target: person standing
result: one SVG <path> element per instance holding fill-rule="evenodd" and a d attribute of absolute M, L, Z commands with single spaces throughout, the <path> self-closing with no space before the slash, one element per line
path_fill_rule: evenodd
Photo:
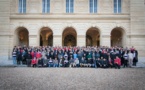
<path fill-rule="evenodd" d="M 16 61 L 17 55 L 15 48 L 12 53 L 13 63 L 13 65 L 17 65 L 17 59 Z"/>
<path fill-rule="evenodd" d="M 20 48 L 17 52 L 17 60 L 18 64 L 21 64 L 22 66 L 22 55 L 21 50 Z"/>
<path fill-rule="evenodd" d="M 131 49 L 128 54 L 129 67 L 132 67 L 133 63 L 133 60 L 134 56 L 132 52 L 131 54 Z"/>
<path fill-rule="evenodd" d="M 138 54 L 137 50 L 134 50 L 133 53 L 134 58 L 133 59 L 133 66 L 136 66 L 136 64 L 138 61 Z"/>
<path fill-rule="evenodd" d="M 51 57 L 48 62 L 48 67 L 53 67 L 54 63 L 53 65 L 53 61 Z"/>
<path fill-rule="evenodd" d="M 69 62 L 67 58 L 65 58 L 64 63 L 64 67 L 68 67 L 69 66 Z"/>
<path fill-rule="evenodd" d="M 32 67 L 36 67 L 37 65 L 37 58 L 35 56 L 34 58 L 31 62 Z"/>
<path fill-rule="evenodd" d="M 114 58 L 114 64 L 115 68 L 121 69 L 120 68 L 121 64 L 121 60 L 117 55 L 115 60 Z"/>
<path fill-rule="evenodd" d="M 124 62 L 124 67 L 128 67 L 128 55 L 126 50 L 123 56 Z"/>
<path fill-rule="evenodd" d="M 58 59 L 56 57 L 54 61 L 53 59 L 54 66 L 53 64 L 53 67 L 58 67 Z"/>
<path fill-rule="evenodd" d="M 75 63 L 75 67 L 79 67 L 80 65 L 79 66 L 79 61 L 77 57 L 74 62 Z"/>
<path fill-rule="evenodd" d="M 32 56 L 30 52 L 28 52 L 26 60 L 27 60 L 27 66 L 30 67 L 31 65 Z"/>

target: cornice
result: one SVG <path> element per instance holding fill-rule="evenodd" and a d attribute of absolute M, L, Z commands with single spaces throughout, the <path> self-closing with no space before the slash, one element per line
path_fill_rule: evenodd
<path fill-rule="evenodd" d="M 90 20 L 95 20 L 93 19 L 100 20 L 98 19 L 103 20 L 130 20 L 130 15 L 128 14 L 77 14 L 73 13 L 75 14 L 12 14 L 10 15 L 10 19 L 54 19 L 52 20 L 57 19 L 57 20 L 60 19 L 70 19 L 70 20 L 74 19 L 72 20 L 76 19 L 76 20 L 80 19 L 84 20 L 82 19 L 87 20 L 87 19 Z"/>

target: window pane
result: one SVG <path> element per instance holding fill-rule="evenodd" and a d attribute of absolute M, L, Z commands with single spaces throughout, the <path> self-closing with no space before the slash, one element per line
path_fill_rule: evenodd
<path fill-rule="evenodd" d="M 117 0 L 114 0 L 114 13 L 117 13 Z"/>
<path fill-rule="evenodd" d="M 22 13 L 22 0 L 19 0 L 19 13 Z"/>
<path fill-rule="evenodd" d="M 26 0 L 23 0 L 23 13 L 26 13 Z"/>
<path fill-rule="evenodd" d="M 69 13 L 69 0 L 66 0 L 66 13 Z"/>
<path fill-rule="evenodd" d="M 73 5 L 74 7 L 73 3 L 74 5 L 74 0 L 69 0 L 71 1 L 70 4 L 70 13 L 73 13 Z"/>
<path fill-rule="evenodd" d="M 94 0 L 94 13 L 97 13 L 97 0 Z"/>
<path fill-rule="evenodd" d="M 90 0 L 90 13 L 93 13 L 93 0 Z"/>
<path fill-rule="evenodd" d="M 42 0 L 42 6 L 43 4 L 42 8 L 42 12 L 45 13 L 49 13 L 50 11 L 50 0 Z"/>
<path fill-rule="evenodd" d="M 45 13 L 45 0 L 42 0 L 42 12 Z"/>
<path fill-rule="evenodd" d="M 121 0 L 118 0 L 118 13 L 121 13 Z"/>
<path fill-rule="evenodd" d="M 50 11 L 50 0 L 47 0 L 47 13 L 51 12 Z"/>

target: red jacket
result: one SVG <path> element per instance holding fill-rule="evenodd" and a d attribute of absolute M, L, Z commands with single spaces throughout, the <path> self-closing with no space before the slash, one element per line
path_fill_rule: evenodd
<path fill-rule="evenodd" d="M 32 60 L 34 57 L 34 52 L 31 52 Z"/>
<path fill-rule="evenodd" d="M 32 66 L 34 64 L 37 64 L 37 60 L 35 59 L 34 58 L 31 62 Z"/>
<path fill-rule="evenodd" d="M 37 58 L 40 58 L 41 57 L 41 53 L 37 52 L 36 55 Z"/>
<path fill-rule="evenodd" d="M 118 63 L 116 64 L 121 65 L 121 61 L 120 58 L 116 58 L 114 61 L 114 63 Z"/>

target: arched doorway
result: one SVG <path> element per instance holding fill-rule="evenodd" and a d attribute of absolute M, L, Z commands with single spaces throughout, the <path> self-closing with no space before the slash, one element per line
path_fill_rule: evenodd
<path fill-rule="evenodd" d="M 125 45 L 125 32 L 122 28 L 118 27 L 116 28 L 114 28 L 111 32 L 111 44 L 112 48 L 114 46 L 119 46 L 124 47 Z"/>
<path fill-rule="evenodd" d="M 70 28 L 66 28 L 63 32 L 62 37 L 62 46 L 76 46 L 77 45 L 77 41 L 76 38 L 77 40 L 77 35 L 75 29 L 72 28 L 72 27 L 68 27 Z"/>
<path fill-rule="evenodd" d="M 53 46 L 53 33 L 51 29 L 47 27 L 43 27 L 42 29 L 41 27 L 40 34 L 40 46 Z"/>
<path fill-rule="evenodd" d="M 16 29 L 14 37 L 14 46 L 19 46 L 17 45 L 22 46 L 29 46 L 29 34 L 28 30 L 24 27 L 20 27 Z"/>
<path fill-rule="evenodd" d="M 86 33 L 86 46 L 100 46 L 100 34 L 99 29 L 98 29 L 94 27 L 93 27 L 89 29 L 88 29 Z"/>

